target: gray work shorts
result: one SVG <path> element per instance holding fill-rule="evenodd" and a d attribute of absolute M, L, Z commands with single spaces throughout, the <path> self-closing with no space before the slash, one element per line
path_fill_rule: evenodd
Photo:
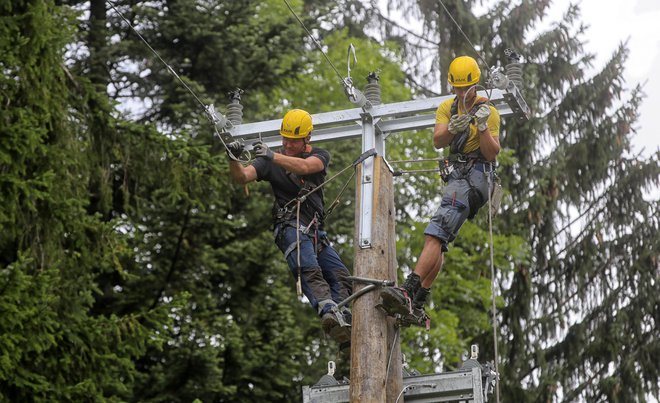
<path fill-rule="evenodd" d="M 459 230 L 472 211 L 474 216 L 479 208 L 483 206 L 488 200 L 488 174 L 493 178 L 490 165 L 477 162 L 465 175 L 460 164 L 450 175 L 446 185 L 442 190 L 441 204 L 433 216 L 424 233 L 439 239 L 442 243 L 442 250 L 447 252 L 448 246 L 456 237 Z"/>

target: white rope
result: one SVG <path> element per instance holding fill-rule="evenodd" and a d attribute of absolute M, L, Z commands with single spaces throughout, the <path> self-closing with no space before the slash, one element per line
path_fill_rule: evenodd
<path fill-rule="evenodd" d="M 299 199 L 297 203 L 296 222 L 296 242 L 297 264 L 297 276 L 296 287 L 298 298 L 302 297 L 302 276 L 301 272 L 302 270 L 301 265 L 300 228 L 300 208 L 301 202 Z"/>
<path fill-rule="evenodd" d="M 494 248 L 492 222 L 492 216 L 491 195 L 493 184 L 492 176 L 493 174 L 493 168 L 491 163 L 490 171 L 488 175 L 488 213 L 489 229 L 490 251 L 491 290 L 492 296 L 492 312 L 493 332 L 494 354 L 494 361 L 496 376 L 496 403 L 500 402 L 499 376 L 498 363 L 499 360 L 498 355 L 498 336 L 496 302 L 496 288 L 494 262 Z"/>

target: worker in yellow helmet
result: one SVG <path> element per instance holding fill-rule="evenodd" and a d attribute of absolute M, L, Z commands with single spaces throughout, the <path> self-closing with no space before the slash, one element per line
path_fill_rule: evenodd
<path fill-rule="evenodd" d="M 445 253 L 466 219 L 473 217 L 486 202 L 490 191 L 488 176 L 493 180 L 496 157 L 500 150 L 499 138 L 500 120 L 498 111 L 485 98 L 477 96 L 477 85 L 480 80 L 481 72 L 475 58 L 460 55 L 451 62 L 448 72 L 448 83 L 452 86 L 455 97 L 440 104 L 436 111 L 436 122 L 432 141 L 437 150 L 450 146 L 450 156 L 441 163 L 442 177 L 446 184 L 442 192 L 441 203 L 425 231 L 425 244 L 414 271 L 407 277 L 402 287 L 387 287 L 381 293 L 384 307 L 389 314 L 401 314 L 411 324 L 424 325 L 428 319 L 423 309 L 432 284 L 442 268 Z"/>
<path fill-rule="evenodd" d="M 229 162 L 231 176 L 237 183 L 244 184 L 254 181 L 268 181 L 271 185 L 274 195 L 273 217 L 276 243 L 284 255 L 293 274 L 301 283 L 302 291 L 319 314 L 324 331 L 340 344 L 340 349 L 346 349 L 350 342 L 351 313 L 347 308 L 337 309 L 337 304 L 350 296 L 352 289 L 349 272 L 336 251 L 331 245 L 323 228 L 324 210 L 323 187 L 311 193 L 309 192 L 325 181 L 330 155 L 326 150 L 311 146 L 310 141 L 313 127 L 311 114 L 301 109 L 293 109 L 286 113 L 281 124 L 282 148 L 281 152 L 274 152 L 265 144 L 259 141 L 252 145 L 256 157 L 252 164 L 244 167 L 237 159 L 243 151 L 243 146 L 239 141 L 228 144 L 228 152 L 234 156 Z M 306 194 L 298 212 L 296 199 Z"/>

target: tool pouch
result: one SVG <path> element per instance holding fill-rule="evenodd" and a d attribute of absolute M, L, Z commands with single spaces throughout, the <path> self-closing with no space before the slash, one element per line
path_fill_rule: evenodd
<path fill-rule="evenodd" d="M 503 190 L 499 178 L 495 176 L 495 179 L 493 183 L 493 188 L 491 194 L 491 213 L 494 217 L 498 212 L 500 208 L 503 195 Z"/>

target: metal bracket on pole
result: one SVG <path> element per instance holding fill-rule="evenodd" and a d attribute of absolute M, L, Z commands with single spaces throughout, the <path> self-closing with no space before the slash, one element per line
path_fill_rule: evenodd
<path fill-rule="evenodd" d="M 374 175 L 375 159 L 367 159 L 362 164 L 360 193 L 360 207 L 358 233 L 358 237 L 359 247 L 364 249 L 372 247 L 372 227 L 373 213 L 372 208 L 373 204 L 374 184 Z M 378 155 L 383 156 L 385 151 L 384 140 L 380 132 L 377 132 L 375 128 L 376 121 L 371 114 L 364 111 L 361 115 L 362 121 L 362 152 L 375 148 Z"/>
<path fill-rule="evenodd" d="M 401 393 L 406 402 L 451 402 L 484 403 L 488 401 L 488 396 L 491 392 L 483 387 L 483 375 L 480 367 L 475 367 L 465 370 L 446 372 L 436 374 L 418 375 L 403 378 L 404 388 Z M 315 386 L 302 386 L 302 403 L 349 403 L 349 385 Z"/>
<path fill-rule="evenodd" d="M 216 128 L 215 133 L 220 137 L 224 144 L 228 144 L 235 140 L 233 136 L 232 137 L 232 132 L 235 126 L 233 125 L 231 121 L 215 109 L 214 104 L 206 105 L 206 112 L 209 118 Z"/>

